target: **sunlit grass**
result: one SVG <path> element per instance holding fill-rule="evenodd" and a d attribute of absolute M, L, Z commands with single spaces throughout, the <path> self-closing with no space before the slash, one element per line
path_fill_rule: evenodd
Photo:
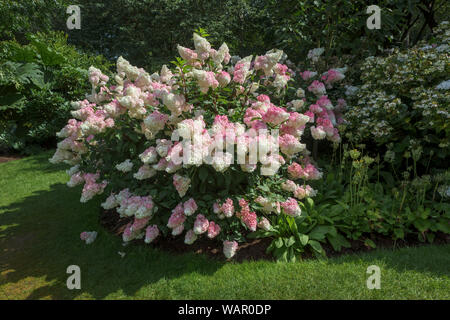
<path fill-rule="evenodd" d="M 79 201 L 80 188 L 71 189 L 64 186 L 67 179 L 63 166 L 53 166 L 47 160 L 52 154 L 46 153 L 36 156 L 0 164 L 0 299 L 245 299 L 450 299 L 450 246 L 427 246 L 394 250 L 378 250 L 371 253 L 323 260 L 311 260 L 290 264 L 263 261 L 240 263 L 225 263 L 190 253 L 177 256 L 145 246 L 122 246 L 121 240 L 103 230 L 98 221 L 99 199 L 82 205 Z M 67 277 L 66 268 L 73 264 L 81 267 L 81 290 L 68 290 L 66 286 Z M 366 288 L 367 267 L 374 264 L 381 268 L 381 290 L 370 290 Z M 80 231 L 99 231 L 98 239 L 92 245 L 85 245 L 79 238 Z M 126 256 L 122 259 L 118 251 L 126 252 Z"/>

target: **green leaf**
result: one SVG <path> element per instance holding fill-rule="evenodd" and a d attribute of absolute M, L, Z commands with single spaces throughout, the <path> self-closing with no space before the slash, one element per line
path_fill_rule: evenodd
<path fill-rule="evenodd" d="M 403 239 L 404 237 L 404 230 L 399 228 L 394 228 L 394 233 L 395 237 L 399 239 Z"/>
<path fill-rule="evenodd" d="M 336 235 L 336 229 L 332 226 L 317 226 L 313 229 L 312 229 L 310 233 L 308 234 L 310 239 L 318 240 L 320 241 L 324 239 L 325 239 L 326 234 Z"/>
<path fill-rule="evenodd" d="M 295 243 L 295 239 L 294 236 L 290 236 L 292 237 L 286 238 L 285 237 L 284 242 L 286 247 L 290 247 Z"/>
<path fill-rule="evenodd" d="M 208 170 L 204 167 L 200 167 L 199 172 L 199 177 L 202 182 L 203 182 L 207 179 L 208 175 Z"/>
<path fill-rule="evenodd" d="M 325 252 L 324 251 L 321 245 L 318 241 L 313 240 L 309 240 L 309 244 L 314 250 L 315 251 L 321 254 Z"/>
<path fill-rule="evenodd" d="M 309 236 L 305 234 L 300 234 L 299 232 L 299 236 L 300 242 L 303 246 L 306 246 L 307 242 L 308 244 Z"/>
<path fill-rule="evenodd" d="M 370 239 L 366 238 L 368 239 L 365 239 L 364 244 L 369 247 L 374 248 L 376 248 L 376 244 Z"/>
<path fill-rule="evenodd" d="M 277 238 L 274 242 L 276 248 L 281 248 L 283 246 L 283 242 L 282 238 Z"/>
<path fill-rule="evenodd" d="M 351 247 L 351 245 L 349 241 L 343 236 L 340 234 L 336 234 L 335 236 L 329 235 L 328 234 L 327 239 L 332 246 L 335 251 L 341 251 L 342 247 L 346 247 L 347 248 Z"/>

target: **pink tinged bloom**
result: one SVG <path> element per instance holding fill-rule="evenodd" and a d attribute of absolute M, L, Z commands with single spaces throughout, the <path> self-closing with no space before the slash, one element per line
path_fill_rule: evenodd
<path fill-rule="evenodd" d="M 323 112 L 323 110 L 320 106 L 316 104 L 312 104 L 311 106 L 310 104 L 309 111 L 315 114 L 319 114 Z"/>
<path fill-rule="evenodd" d="M 238 243 L 235 241 L 224 241 L 223 244 L 223 252 L 226 258 L 228 259 L 232 258 L 235 254 L 238 248 Z"/>
<path fill-rule="evenodd" d="M 172 235 L 175 236 L 180 235 L 184 230 L 184 224 L 182 224 L 176 227 L 177 228 L 172 229 Z"/>
<path fill-rule="evenodd" d="M 290 178 L 295 180 L 304 177 L 304 174 L 303 169 L 301 165 L 295 162 L 292 163 L 292 164 L 288 166 L 288 173 L 290 177 Z"/>
<path fill-rule="evenodd" d="M 208 231 L 209 223 L 209 221 L 201 214 L 198 214 L 194 223 L 194 227 L 193 229 L 195 234 L 200 235 L 198 234 L 202 234 Z"/>
<path fill-rule="evenodd" d="M 325 82 L 328 84 L 330 84 L 343 80 L 345 77 L 345 75 L 338 70 L 334 69 L 330 69 L 327 73 Z"/>
<path fill-rule="evenodd" d="M 135 239 L 136 235 L 133 231 L 131 227 L 131 221 L 126 227 L 122 235 L 122 238 L 124 242 L 128 242 L 134 239 Z"/>
<path fill-rule="evenodd" d="M 220 232 L 221 230 L 220 226 L 213 221 L 212 220 L 209 224 L 208 229 L 208 235 L 207 233 L 208 238 L 212 239 L 216 237 Z"/>
<path fill-rule="evenodd" d="M 107 183 L 108 182 L 104 181 L 102 183 L 98 183 L 95 181 L 99 178 L 99 174 L 96 174 L 88 173 L 83 175 L 83 178 L 86 183 L 85 184 L 82 191 L 82 195 L 80 201 L 80 202 L 84 203 L 92 199 L 95 195 L 103 193 L 104 188 L 106 187 Z"/>
<path fill-rule="evenodd" d="M 184 208 L 184 214 L 187 216 L 189 216 L 193 214 L 198 208 L 198 207 L 194 199 L 192 198 L 191 198 L 185 202 L 183 206 Z"/>
<path fill-rule="evenodd" d="M 307 193 L 306 189 L 302 186 L 298 186 L 294 191 L 294 195 L 297 199 L 301 200 L 308 196 Z"/>
<path fill-rule="evenodd" d="M 322 126 L 316 126 L 318 127 L 313 126 L 310 128 L 312 137 L 316 140 L 321 140 L 325 138 L 327 134 L 326 133 L 326 132 Z"/>
<path fill-rule="evenodd" d="M 183 197 L 186 193 L 190 186 L 191 181 L 188 177 L 184 177 L 177 174 L 176 173 L 173 177 L 173 183 L 180 197 Z"/>
<path fill-rule="evenodd" d="M 198 58 L 197 54 L 194 50 L 180 46 L 178 44 L 177 48 L 178 52 L 183 59 L 189 62 L 194 62 L 192 61 Z"/>
<path fill-rule="evenodd" d="M 144 164 L 151 164 L 157 161 L 158 154 L 155 147 L 149 147 L 149 148 L 139 155 L 139 157 Z"/>
<path fill-rule="evenodd" d="M 168 221 L 167 227 L 173 229 L 184 223 L 186 219 L 186 217 L 184 214 L 182 203 L 181 203 L 177 205 L 177 206 L 173 211 L 172 209 L 172 213 Z"/>
<path fill-rule="evenodd" d="M 151 167 L 154 167 L 152 168 L 158 171 L 165 171 L 168 165 L 168 161 L 164 158 L 161 158 L 157 164 L 155 164 Z"/>
<path fill-rule="evenodd" d="M 89 232 L 85 231 L 80 234 L 80 238 L 83 242 L 84 240 L 86 244 L 90 244 L 95 240 L 97 236 L 97 232 L 95 231 Z"/>
<path fill-rule="evenodd" d="M 225 71 L 220 71 L 216 76 L 217 81 L 218 81 L 220 86 L 223 87 L 227 86 L 230 82 L 231 81 L 231 77 L 229 73 Z"/>
<path fill-rule="evenodd" d="M 270 97 L 264 94 L 260 94 L 257 98 L 258 101 L 261 102 L 265 102 L 270 103 Z"/>
<path fill-rule="evenodd" d="M 159 230 L 157 226 L 158 225 L 151 225 L 153 226 L 149 226 L 146 228 L 146 232 L 144 242 L 148 244 L 152 242 L 159 234 Z"/>
<path fill-rule="evenodd" d="M 145 127 L 155 133 L 163 129 L 164 129 L 165 125 L 169 118 L 169 116 L 160 112 L 156 110 L 144 119 L 144 121 Z"/>
<path fill-rule="evenodd" d="M 280 75 L 286 75 L 286 74 L 288 71 L 288 66 L 283 64 L 277 63 L 274 68 L 274 72 Z"/>
<path fill-rule="evenodd" d="M 243 84 L 249 72 L 250 64 L 251 63 L 246 62 L 244 63 L 239 63 L 235 65 L 234 70 L 233 77 L 233 81 L 239 83 L 239 84 Z"/>
<path fill-rule="evenodd" d="M 257 121 L 262 119 L 262 117 L 261 113 L 256 110 L 251 108 L 247 108 L 244 117 L 244 123 L 249 127 L 251 127 L 254 122 L 260 122 L 262 121 Z"/>
<path fill-rule="evenodd" d="M 67 182 L 67 186 L 72 187 L 76 186 L 84 182 L 84 180 L 81 172 L 77 172 L 71 176 L 69 181 Z"/>
<path fill-rule="evenodd" d="M 228 198 L 227 198 L 225 202 L 226 203 L 223 203 L 221 207 L 221 211 L 224 215 L 225 217 L 230 218 L 233 216 L 234 212 L 234 208 L 232 199 Z"/>
<path fill-rule="evenodd" d="M 241 208 L 245 208 L 248 207 L 248 202 L 244 199 L 243 198 L 239 200 L 239 204 Z"/>
<path fill-rule="evenodd" d="M 285 191 L 290 192 L 294 192 L 298 187 L 298 185 L 294 182 L 291 180 L 286 180 L 281 186 L 281 188 Z"/>
<path fill-rule="evenodd" d="M 309 121 L 310 123 L 314 123 L 315 119 L 315 116 L 313 112 L 312 111 L 308 111 L 304 113 L 305 115 L 309 117 Z"/>
<path fill-rule="evenodd" d="M 191 228 L 186 234 L 185 237 L 184 243 L 190 245 L 194 243 L 196 241 L 197 237 L 197 236 Z"/>
<path fill-rule="evenodd" d="M 288 198 L 286 201 L 281 203 L 281 207 L 283 208 L 283 212 L 288 215 L 294 217 L 300 216 L 301 214 L 301 209 L 298 204 L 297 200 L 296 200 L 293 198 Z"/>
<path fill-rule="evenodd" d="M 219 214 L 223 212 L 222 211 L 221 207 L 218 202 L 215 202 L 213 205 L 213 211 L 215 214 Z"/>
<path fill-rule="evenodd" d="M 201 70 L 194 69 L 193 73 L 195 77 L 198 81 L 199 88 L 202 93 L 207 93 L 209 89 L 210 88 L 214 89 L 218 87 L 219 83 L 215 76 L 214 72 Z"/>
<path fill-rule="evenodd" d="M 315 72 L 309 71 L 307 70 L 303 72 L 300 72 L 300 74 L 303 80 L 305 80 L 305 81 L 310 79 L 317 75 L 317 73 Z"/>
<path fill-rule="evenodd" d="M 257 216 L 255 212 L 245 211 L 247 210 L 242 210 L 241 213 L 241 218 L 242 222 L 246 225 L 248 229 L 252 231 L 256 231 L 257 223 Z"/>
<path fill-rule="evenodd" d="M 326 95 L 322 96 L 317 100 L 316 104 L 323 108 L 330 109 L 334 108 L 331 102 Z"/>
<path fill-rule="evenodd" d="M 258 227 L 264 230 L 269 231 L 271 229 L 271 225 L 268 219 L 264 217 L 262 217 L 259 222 L 258 225 Z"/>
<path fill-rule="evenodd" d="M 143 218 L 135 218 L 133 223 L 131 226 L 131 228 L 133 231 L 137 231 L 143 229 L 147 224 L 150 219 L 150 217 L 145 217 Z"/>
<path fill-rule="evenodd" d="M 310 86 L 308 87 L 308 91 L 312 92 L 313 93 L 318 96 L 321 96 L 325 94 L 326 93 L 326 89 L 324 84 L 321 82 L 317 80 L 314 80 Z"/>
<path fill-rule="evenodd" d="M 332 136 L 328 139 L 331 141 L 337 143 L 339 143 L 341 140 L 340 136 L 338 132 L 337 128 L 334 128 L 334 132 Z"/>
<path fill-rule="evenodd" d="M 279 125 L 289 119 L 290 114 L 283 109 L 275 106 L 271 106 L 264 115 L 262 119 L 264 122 L 269 123 L 273 125 Z"/>
<path fill-rule="evenodd" d="M 165 139 L 157 139 L 156 142 L 156 150 L 158 154 L 162 157 L 166 157 L 169 151 L 173 144 L 173 142 L 169 140 Z"/>
<path fill-rule="evenodd" d="M 279 137 L 279 144 L 281 152 L 285 154 L 289 157 L 292 157 L 293 155 L 302 151 L 306 148 L 305 144 L 301 144 L 299 140 L 293 136 L 289 134 L 285 134 Z"/>

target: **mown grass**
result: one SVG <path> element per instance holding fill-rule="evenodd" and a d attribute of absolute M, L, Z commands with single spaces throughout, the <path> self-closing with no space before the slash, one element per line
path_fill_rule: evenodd
<path fill-rule="evenodd" d="M 104 231 L 98 223 L 99 199 L 82 205 L 79 201 L 80 188 L 70 189 L 65 186 L 67 179 L 63 166 L 53 166 L 47 160 L 52 154 L 46 153 L 36 156 L 0 164 L 0 299 L 450 299 L 450 245 L 440 246 L 427 246 L 394 250 L 376 250 L 368 254 L 345 256 L 324 260 L 311 260 L 290 264 L 263 261 L 239 263 L 225 263 L 190 253 L 177 256 L 145 246 L 123 246 L 121 240 Z M 366 286 L 366 268 L 371 265 L 378 265 L 381 269 L 381 290 L 369 290 Z M 81 268 L 81 290 L 67 290 L 67 267 L 74 264 Z M 92 245 L 85 245 L 79 238 L 80 232 L 94 230 L 100 232 L 97 239 Z M 126 252 L 126 256 L 122 259 L 118 251 Z"/>

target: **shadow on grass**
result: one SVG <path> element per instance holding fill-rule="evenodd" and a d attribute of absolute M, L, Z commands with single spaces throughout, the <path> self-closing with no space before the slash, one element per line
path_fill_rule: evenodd
<path fill-rule="evenodd" d="M 438 245 L 423 244 L 423 245 L 412 247 L 405 247 L 393 249 L 376 249 L 371 252 L 343 255 L 339 257 L 328 259 L 328 264 L 333 265 L 333 264 L 352 263 L 359 261 L 363 262 L 366 266 L 373 265 L 378 265 L 381 263 L 391 269 L 401 272 L 405 272 L 410 270 L 437 276 L 450 276 L 450 244 Z"/>
<path fill-rule="evenodd" d="M 139 290 L 147 285 L 182 277 L 189 274 L 200 275 L 214 275 L 225 263 L 190 253 L 175 255 L 159 251 L 143 245 L 122 247 L 122 240 L 106 232 L 98 223 L 99 201 L 95 199 L 85 205 L 79 202 L 80 188 L 68 189 L 64 183 L 50 185 L 49 190 L 35 192 L 19 201 L 0 208 L 0 285 L 11 285 L 13 294 L 10 298 L 38 299 L 42 298 L 65 299 L 89 297 L 100 299 L 112 294 L 116 297 L 135 295 Z M 400 271 L 414 270 L 440 276 L 449 274 L 450 250 L 443 254 L 439 247 L 420 248 L 393 250 L 380 250 L 367 254 L 344 256 L 327 260 L 329 264 L 353 263 L 361 261 L 368 265 L 382 261 L 385 266 Z M 69 276 L 66 272 L 69 265 L 78 265 L 81 269 L 81 290 L 67 290 L 66 281 Z M 79 239 L 79 234 L 83 231 L 95 230 L 99 232 L 97 240 L 92 245 L 87 245 Z M 170 292 L 153 290 L 145 296 L 151 299 L 163 299 L 172 297 Z M 119 251 L 127 253 L 124 258 L 119 255 Z M 34 160 L 42 167 L 42 160 Z"/>
<path fill-rule="evenodd" d="M 176 256 L 144 246 L 123 246 L 121 240 L 102 229 L 98 222 L 98 200 L 84 205 L 79 203 L 80 190 L 70 190 L 63 184 L 53 184 L 50 191 L 36 192 L 22 201 L 5 207 L 0 207 L 0 250 L 0 269 L 2 273 L 0 284 L 14 283 L 18 286 L 27 286 L 26 279 L 30 277 L 41 278 L 44 284 L 35 288 L 23 287 L 24 298 L 31 299 L 47 298 L 70 299 L 82 294 L 86 294 L 98 299 L 103 298 L 112 293 L 121 292 L 126 295 L 134 295 L 142 286 L 192 273 L 203 275 L 212 275 L 223 263 L 193 254 Z M 68 265 L 78 265 L 81 270 L 81 290 L 67 290 L 66 281 L 69 276 L 66 272 Z M 79 239 L 79 233 L 96 229 L 100 233 L 94 243 L 87 245 Z M 164 292 L 159 292 L 156 298 L 164 298 Z M 123 259 L 118 251 L 127 253 Z"/>

